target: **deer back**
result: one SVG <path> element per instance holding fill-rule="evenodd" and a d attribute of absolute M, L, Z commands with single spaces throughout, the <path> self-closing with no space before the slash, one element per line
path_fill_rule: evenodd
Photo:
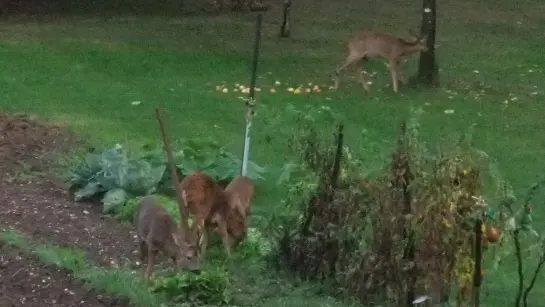
<path fill-rule="evenodd" d="M 349 51 L 352 53 L 360 54 L 370 58 L 377 57 L 382 57 L 388 60 L 395 60 L 403 56 L 423 50 L 424 52 L 426 49 L 426 37 L 418 37 L 413 41 L 408 41 L 391 35 L 369 30 L 363 30 L 354 37 L 349 43 Z"/>
<path fill-rule="evenodd" d="M 215 180 L 208 175 L 202 172 L 198 172 L 189 175 L 180 182 L 180 186 L 182 193 L 182 197 L 184 201 L 184 205 L 189 212 L 198 218 L 202 218 L 204 219 L 209 216 L 217 200 L 221 193 L 221 187 L 217 184 Z"/>
<path fill-rule="evenodd" d="M 236 176 L 229 184 L 225 189 L 225 193 L 229 203 L 230 208 L 233 210 L 237 210 L 243 217 L 248 217 L 251 213 L 251 203 L 253 198 L 254 190 L 254 185 L 251 180 L 251 179 L 245 176 Z"/>

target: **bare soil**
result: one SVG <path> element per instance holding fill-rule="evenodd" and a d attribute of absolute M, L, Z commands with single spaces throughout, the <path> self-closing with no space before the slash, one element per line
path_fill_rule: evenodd
<path fill-rule="evenodd" d="M 100 207 L 89 203 L 73 203 L 68 194 L 68 187 L 49 173 L 49 165 L 54 157 L 74 144 L 75 139 L 61 129 L 23 116 L 12 116 L 0 114 L 0 200 L 0 229 L 11 226 L 31 236 L 36 240 L 47 243 L 76 246 L 86 251 L 91 259 L 105 266 L 116 266 L 123 262 L 135 263 L 136 257 L 135 253 L 136 247 L 135 235 L 131 226 L 121 224 L 114 220 L 101 215 Z M 70 276 L 53 268 L 37 264 L 24 256 L 19 256 L 4 245 L 0 254 L 0 297 L 7 297 L 12 306 L 111 306 L 100 301 L 72 282 Z M 68 295 L 65 289 L 72 291 Z M 25 176 L 21 173 L 24 168 Z"/>
<path fill-rule="evenodd" d="M 0 288 L 1 306 L 6 307 L 22 306 L 37 307 L 47 307 L 82 306 L 86 307 L 107 306 L 124 306 L 118 305 L 112 300 L 99 294 L 84 289 L 80 283 L 72 280 L 69 274 L 52 266 L 44 265 L 28 259 L 27 256 L 18 251 L 6 246 L 2 246 L 0 257 Z"/>

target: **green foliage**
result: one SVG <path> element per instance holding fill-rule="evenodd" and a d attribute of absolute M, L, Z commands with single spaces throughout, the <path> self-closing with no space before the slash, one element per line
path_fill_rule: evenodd
<path fill-rule="evenodd" d="M 241 255 L 243 259 L 247 259 L 256 260 L 261 259 L 266 256 L 270 254 L 273 250 L 273 242 L 257 229 L 255 228 L 248 228 L 246 237 L 244 241 L 237 248 L 237 254 Z"/>
<path fill-rule="evenodd" d="M 114 147 L 106 150 L 101 153 L 95 152 L 89 152 L 84 159 L 71 173 L 70 182 L 71 188 L 75 188 L 74 197 L 76 201 L 87 199 L 101 192 L 106 192 L 117 189 L 122 189 L 131 194 L 136 195 L 146 195 L 155 192 L 157 185 L 162 178 L 166 168 L 166 164 L 153 164 L 145 160 L 130 158 L 126 150 L 121 145 L 117 144 Z M 124 199 L 116 200 L 117 204 L 122 203 Z M 117 193 L 117 197 L 122 197 L 123 195 Z"/>
<path fill-rule="evenodd" d="M 174 303 L 181 303 L 188 302 L 197 304 L 226 305 L 231 301 L 231 286 L 230 277 L 227 271 L 222 268 L 216 267 L 212 267 L 196 273 L 186 271 L 180 274 L 156 278 L 152 287 L 152 292 L 162 294 Z"/>
<path fill-rule="evenodd" d="M 0 234 L 0 240 L 8 244 L 9 245 L 20 248 L 25 248 L 27 245 L 25 238 L 21 232 L 17 231 L 12 228 L 7 228 L 9 229 L 1 229 Z"/>
<path fill-rule="evenodd" d="M 117 210 L 117 208 L 118 208 L 124 204 L 127 198 L 127 194 L 126 191 L 120 188 L 116 188 L 105 193 L 105 194 L 102 201 L 103 203 L 103 212 L 104 214 L 108 214 L 113 212 Z"/>
<path fill-rule="evenodd" d="M 75 190 L 74 199 L 78 201 L 90 198 L 100 193 L 105 193 L 102 199 L 104 213 L 121 212 L 117 208 L 125 203 L 131 196 L 142 196 L 154 193 L 162 186 L 170 187 L 170 173 L 166 172 L 167 160 L 163 150 L 149 146 L 143 146 L 141 152 L 129 154 L 121 145 L 117 144 L 115 146 L 100 153 L 94 152 L 87 153 L 83 160 L 72 170 L 70 178 L 71 190 Z M 177 165 L 183 176 L 200 170 L 205 172 L 220 182 L 229 181 L 241 171 L 241 160 L 216 142 L 210 140 L 190 139 L 182 142 L 181 149 L 174 153 Z M 249 160 L 248 176 L 254 180 L 262 180 L 266 169 Z"/>
<path fill-rule="evenodd" d="M 240 173 L 242 163 L 241 159 L 214 140 L 208 139 L 186 139 L 181 142 L 181 159 L 177 160 L 178 166 L 183 174 L 186 175 L 198 171 L 203 171 L 218 181 L 223 181 L 230 180 Z M 265 169 L 252 161 L 248 162 L 248 172 L 247 176 L 255 180 L 264 180 L 263 174 L 265 173 Z"/>
<path fill-rule="evenodd" d="M 135 197 L 127 200 L 124 204 L 117 208 L 115 212 L 112 212 L 118 220 L 126 222 L 132 223 L 135 210 L 138 203 L 142 197 Z M 157 194 L 156 196 L 158 197 L 161 203 L 166 210 L 176 221 L 180 221 L 180 216 L 178 207 L 178 203 L 174 200 L 166 196 Z"/>

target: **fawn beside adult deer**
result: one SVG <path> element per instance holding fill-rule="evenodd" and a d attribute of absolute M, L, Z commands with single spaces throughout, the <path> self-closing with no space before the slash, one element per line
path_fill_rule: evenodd
<path fill-rule="evenodd" d="M 398 80 L 405 82 L 405 79 L 401 71 L 401 62 L 407 56 L 420 51 L 427 51 L 427 35 L 416 36 L 410 32 L 414 39 L 409 41 L 387 34 L 381 33 L 371 30 L 361 30 L 348 44 L 349 53 L 345 60 L 335 71 L 335 83 L 333 88 L 338 88 L 340 80 L 340 73 L 349 66 L 356 64 L 357 62 L 364 62 L 372 58 L 380 57 L 386 60 L 391 74 L 394 92 L 398 93 Z M 363 71 L 359 75 L 359 80 L 366 90 L 369 90 L 367 82 L 363 77 Z M 363 63 L 360 68 L 363 69 Z"/>
<path fill-rule="evenodd" d="M 238 179 L 233 186 L 227 192 L 220 187 L 213 178 L 202 172 L 197 172 L 185 177 L 180 183 L 180 187 L 185 208 L 188 212 L 194 215 L 194 222 L 191 228 L 196 233 L 200 233 L 200 259 L 202 260 L 207 247 L 208 237 L 213 230 L 217 230 L 221 237 L 224 247 L 229 258 L 231 257 L 231 248 L 244 239 L 246 234 L 246 212 L 249 212 L 249 205 L 243 203 L 248 199 L 252 199 L 241 193 L 235 193 L 235 187 L 239 185 Z M 241 185 L 247 186 L 245 179 L 239 179 Z M 253 184 L 250 191 L 253 195 Z"/>
<path fill-rule="evenodd" d="M 239 214 L 246 219 L 251 213 L 251 204 L 254 192 L 254 185 L 250 178 L 243 176 L 236 176 L 229 184 L 225 189 L 229 204 L 232 210 L 238 210 Z"/>
<path fill-rule="evenodd" d="M 146 196 L 141 199 L 138 204 L 134 216 L 134 225 L 136 226 L 139 244 L 140 258 L 143 270 L 144 263 L 147 258 L 147 268 L 144 275 L 145 279 L 149 279 L 152 272 L 156 256 L 159 250 L 163 252 L 172 259 L 177 267 L 193 270 L 198 270 L 200 266 L 197 255 L 197 247 L 185 241 L 177 225 L 173 219 L 166 211 L 156 196 Z"/>

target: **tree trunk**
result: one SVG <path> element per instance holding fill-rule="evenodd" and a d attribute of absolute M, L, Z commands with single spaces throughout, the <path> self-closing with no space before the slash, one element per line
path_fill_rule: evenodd
<path fill-rule="evenodd" d="M 280 32 L 280 37 L 284 37 L 285 38 L 290 36 L 291 32 L 290 28 L 291 26 L 290 21 L 291 15 L 290 17 L 290 12 L 292 3 L 291 0 L 286 0 L 284 1 L 283 10 L 283 19 Z"/>
<path fill-rule="evenodd" d="M 439 81 L 438 64 L 436 60 L 435 53 L 436 23 L 436 0 L 423 0 L 422 22 L 421 29 L 421 33 L 428 35 L 427 41 L 428 51 L 420 53 L 418 73 L 414 81 L 418 84 L 435 87 L 439 86 Z"/>

